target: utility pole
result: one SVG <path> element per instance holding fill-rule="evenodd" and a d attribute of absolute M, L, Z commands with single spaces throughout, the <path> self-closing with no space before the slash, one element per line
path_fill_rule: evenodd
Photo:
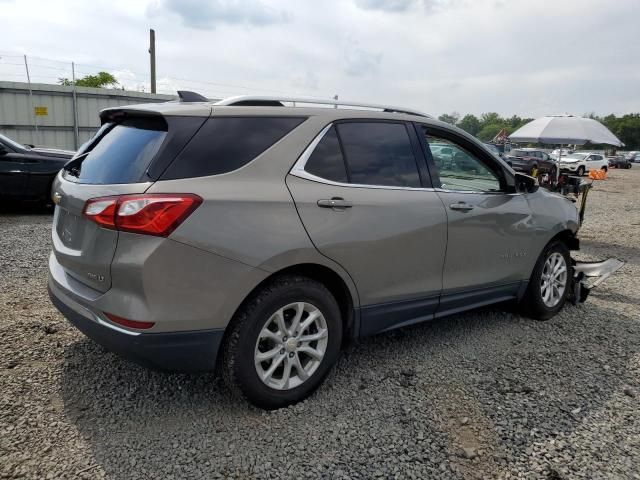
<path fill-rule="evenodd" d="M 150 28 L 150 44 L 149 48 L 150 60 L 150 69 L 151 89 L 151 93 L 156 93 L 156 68 L 155 45 L 155 30 Z"/>
<path fill-rule="evenodd" d="M 78 114 L 77 93 L 76 88 L 75 65 L 73 61 L 71 64 L 72 68 L 72 79 L 73 89 L 72 93 L 73 115 L 74 141 L 74 149 L 77 150 L 79 146 L 79 137 Z"/>
<path fill-rule="evenodd" d="M 39 141 L 37 116 L 35 115 L 35 111 L 33 97 L 33 93 L 31 85 L 30 75 L 28 66 L 27 57 L 28 56 L 24 55 L 24 62 L 28 84 L 30 103 L 31 109 L 31 113 L 33 116 L 33 121 L 35 132 L 33 139 L 34 144 Z"/>

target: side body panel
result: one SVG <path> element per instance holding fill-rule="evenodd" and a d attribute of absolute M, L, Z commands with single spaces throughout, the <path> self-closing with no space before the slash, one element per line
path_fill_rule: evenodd
<path fill-rule="evenodd" d="M 335 186 L 300 178 L 291 175 L 286 179 L 306 229 L 318 250 L 344 267 L 357 283 L 362 306 L 385 303 L 438 295 L 442 287 L 441 280 L 442 264 L 446 247 L 446 218 L 442 204 L 435 192 L 417 189 L 394 189 Z M 341 197 L 352 203 L 353 207 L 341 211 L 328 208 L 318 208 L 317 201 L 333 197 Z"/>
<path fill-rule="evenodd" d="M 524 270 L 530 256 L 536 256 L 536 252 L 532 252 L 532 234 L 535 227 L 529 205 L 521 194 L 512 194 L 460 192 L 450 192 L 442 191 L 437 193 L 448 208 L 448 244 L 443 279 L 443 291 L 456 291 L 490 285 L 508 284 L 521 281 L 525 276 Z M 468 211 L 454 210 L 448 207 L 462 201 L 474 208 Z"/>

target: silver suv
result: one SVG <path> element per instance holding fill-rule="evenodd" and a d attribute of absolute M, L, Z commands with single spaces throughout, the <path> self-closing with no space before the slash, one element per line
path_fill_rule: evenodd
<path fill-rule="evenodd" d="M 536 180 L 514 171 L 476 139 L 458 129 L 420 113 L 397 108 L 341 103 L 341 108 L 314 107 L 311 100 L 242 97 L 215 103 L 185 101 L 112 108 L 101 112 L 102 127 L 57 177 L 53 187 L 55 211 L 49 267 L 49 292 L 54 305 L 82 332 L 107 348 L 142 363 L 162 369 L 209 370 L 218 364 L 230 388 L 258 406 L 275 409 L 301 400 L 318 387 L 335 362 L 345 341 L 499 302 L 517 301 L 526 315 L 547 320 L 561 309 L 572 287 L 572 263 L 568 250 L 577 248 L 578 212 L 572 201 L 538 188 Z"/>

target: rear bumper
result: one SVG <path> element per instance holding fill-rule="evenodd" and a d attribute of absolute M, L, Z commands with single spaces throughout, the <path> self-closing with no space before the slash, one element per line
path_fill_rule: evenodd
<path fill-rule="evenodd" d="M 89 310 L 65 295 L 50 284 L 48 289 L 50 298 L 55 307 L 78 329 L 88 337 L 109 350 L 144 366 L 165 370 L 182 371 L 206 371 L 214 369 L 219 348 L 222 341 L 224 331 L 219 329 L 166 333 L 146 333 L 132 332 L 108 326 Z"/>

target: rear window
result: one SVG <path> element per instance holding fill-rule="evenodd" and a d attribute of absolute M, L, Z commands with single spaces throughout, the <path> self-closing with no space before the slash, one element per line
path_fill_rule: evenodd
<path fill-rule="evenodd" d="M 245 165 L 262 153 L 304 121 L 302 117 L 213 117 L 207 121 L 160 178 L 164 180 L 206 176 L 226 173 L 237 169 Z"/>
<path fill-rule="evenodd" d="M 163 142 L 167 133 L 167 126 L 162 118 L 137 118 L 125 120 L 121 123 L 111 123 L 103 125 L 94 139 L 88 145 L 89 150 L 72 163 L 71 174 L 77 177 L 77 182 L 91 184 L 110 184 L 133 183 L 143 181 L 147 169 Z"/>
<path fill-rule="evenodd" d="M 358 184 L 387 186 L 420 187 L 421 185 L 418 169 L 407 128 L 403 123 L 375 122 L 349 122 L 338 124 L 338 132 L 343 148 L 351 183 Z"/>

